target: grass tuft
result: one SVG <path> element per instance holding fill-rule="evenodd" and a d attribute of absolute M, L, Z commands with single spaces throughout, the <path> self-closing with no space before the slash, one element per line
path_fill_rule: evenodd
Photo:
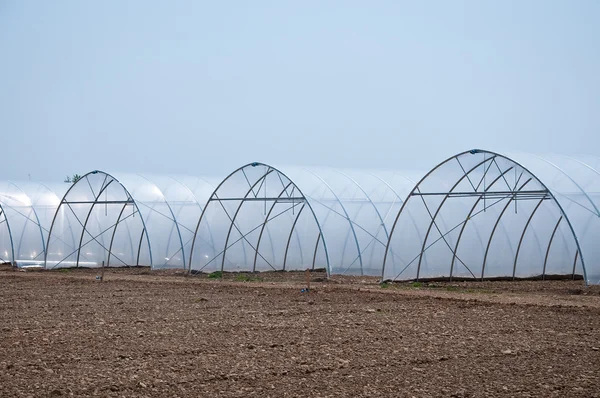
<path fill-rule="evenodd" d="M 240 274 L 234 278 L 235 281 L 242 282 L 248 282 L 259 281 L 262 280 L 258 277 L 248 275 Z"/>
<path fill-rule="evenodd" d="M 223 277 L 223 272 L 221 271 L 217 271 L 210 273 L 208 276 L 209 279 L 222 279 Z"/>

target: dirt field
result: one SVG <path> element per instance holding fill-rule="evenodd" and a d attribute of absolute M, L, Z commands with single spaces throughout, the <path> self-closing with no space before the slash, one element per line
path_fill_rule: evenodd
<path fill-rule="evenodd" d="M 0 269 L 0 397 L 93 396 L 122 397 L 238 397 L 387 396 L 410 397 L 600 397 L 600 289 L 584 287 L 582 281 L 486 282 L 387 285 L 383 287 L 365 278 L 336 278 L 325 282 L 322 275 L 314 275 L 310 293 L 300 292 L 305 285 L 303 274 L 279 274 L 252 276 L 227 275 L 221 280 L 136 270 L 108 271 L 102 283 L 95 280 L 96 271 L 20 272 Z"/>

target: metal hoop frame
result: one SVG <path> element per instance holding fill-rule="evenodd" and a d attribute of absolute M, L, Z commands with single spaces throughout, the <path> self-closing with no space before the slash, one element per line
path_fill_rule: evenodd
<path fill-rule="evenodd" d="M 404 217 L 407 204 L 416 196 L 420 196 L 424 201 L 420 187 L 430 176 L 443 166 L 453 161 L 458 161 L 464 173 L 446 193 L 431 193 L 445 195 L 434 214 L 430 214 L 429 226 L 425 237 L 422 241 L 422 248 L 418 256 L 414 259 L 393 279 L 397 279 L 412 262 L 419 258 L 419 270 L 417 270 L 417 280 L 419 276 L 420 264 L 424 254 L 434 243 L 427 245 L 429 233 L 432 227 L 436 227 L 441 237 L 436 242 L 442 239 L 452 252 L 452 260 L 448 279 L 451 279 L 455 259 L 461 260 L 457 255 L 457 250 L 461 240 L 463 230 L 471 217 L 480 200 L 484 200 L 484 210 L 485 208 L 485 198 L 491 186 L 485 187 L 485 182 L 483 192 L 474 187 L 472 196 L 479 196 L 465 220 L 445 234 L 438 229 L 435 218 L 450 195 L 460 193 L 453 193 L 454 189 L 474 170 L 478 167 L 484 165 L 484 180 L 489 168 L 485 169 L 485 164 L 497 158 L 505 160 L 511 165 L 508 170 L 503 171 L 498 167 L 500 174 L 492 183 L 493 184 L 512 168 L 517 167 L 523 170 L 543 188 L 541 192 L 520 192 L 521 188 L 499 193 L 509 200 L 497 219 L 488 243 L 485 258 L 487 258 L 487 253 L 496 228 L 501 218 L 511 201 L 516 201 L 519 195 L 529 195 L 530 199 L 535 196 L 541 199 L 529 216 L 520 237 L 510 276 L 515 277 L 517 262 L 522 242 L 532 219 L 544 199 L 550 199 L 558 210 L 560 216 L 549 239 L 548 245 L 545 249 L 545 256 L 543 264 L 542 278 L 545 278 L 547 260 L 552 242 L 560 221 L 564 219 L 570 231 L 576 246 L 576 262 L 578 257 L 582 267 L 584 279 L 587 285 L 587 273 L 584 259 L 579 240 L 571 223 L 560 203 L 546 185 L 529 170 L 514 160 L 501 154 L 489 151 L 476 149 L 460 153 L 445 160 L 429 171 L 415 186 L 406 199 L 397 215 L 391 230 L 386 248 L 382 270 L 382 280 L 384 280 L 392 244 L 393 235 L 400 219 Z M 470 170 L 465 170 L 460 162 L 460 158 L 469 154 L 483 154 L 485 159 Z M 446 240 L 445 236 L 458 226 L 462 226 L 458 239 L 453 249 Z M 483 279 L 485 265 L 483 265 L 481 275 Z M 558 167 L 549 162 L 552 166 Z M 575 266 L 572 272 L 575 273 Z M 580 186 L 572 180 L 578 187 Z"/>
<path fill-rule="evenodd" d="M 266 224 L 278 215 L 271 217 L 272 211 L 279 200 L 284 199 L 291 202 L 293 208 L 303 202 L 298 214 L 291 225 L 285 249 L 283 270 L 285 268 L 289 247 L 299 215 L 306 205 L 309 209 L 319 231 L 313 261 L 314 266 L 319 240 L 322 244 L 324 249 L 327 275 L 331 270 L 328 250 L 322 228 L 310 202 L 299 187 L 285 174 L 276 168 L 263 163 L 254 162 L 245 165 L 233 171 L 217 186 L 204 208 L 196 227 L 190 255 L 188 271 L 191 272 L 194 259 L 193 255 L 200 226 L 205 218 L 206 211 L 212 203 L 218 203 L 223 206 L 222 202 L 233 198 L 219 198 L 219 191 L 222 186 L 235 175 L 241 172 L 245 174 L 245 168 L 265 167 L 265 172 L 253 183 L 247 180 L 249 187 L 243 197 L 234 198 L 232 199 L 240 202 L 232 217 L 224 209 L 231 222 L 229 226 L 223 250 L 214 257 L 209 263 L 222 255 L 221 266 L 221 271 L 224 271 L 227 251 L 235 242 L 229 245 L 229 240 L 234 227 L 242 237 L 238 241 L 242 239 L 254 250 L 254 259 L 252 263 L 252 270 L 255 270 L 258 256 L 262 257 L 273 269 L 274 267 L 261 255 L 259 250 Z M 265 221 L 245 235 L 236 224 L 236 218 L 245 202 L 263 200 L 266 206 L 267 200 L 273 202 L 266 214 Z M 249 196 L 258 187 L 259 192 L 266 180 L 271 173 L 275 173 L 279 178 L 283 177 L 288 181 L 287 185 L 281 180 L 283 188 L 277 197 L 265 199 Z M 256 246 L 249 242 L 246 236 L 260 227 L 260 232 Z M 299 195 L 288 198 L 282 195 L 291 190 L 292 194 L 297 191 Z"/>

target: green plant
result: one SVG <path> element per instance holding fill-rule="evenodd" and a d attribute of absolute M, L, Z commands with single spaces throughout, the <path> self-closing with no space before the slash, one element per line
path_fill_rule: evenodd
<path fill-rule="evenodd" d="M 65 180 L 64 181 L 65 183 L 69 183 L 74 184 L 82 178 L 82 176 L 78 174 L 74 174 L 73 176 L 67 176 Z"/>
<path fill-rule="evenodd" d="M 381 282 L 380 287 L 384 289 L 389 288 L 391 287 L 390 283 L 386 282 L 383 283 L 382 284 Z"/>
<path fill-rule="evenodd" d="M 210 273 L 208 276 L 209 279 L 222 279 L 223 275 L 223 272 L 221 271 L 217 271 Z"/>
<path fill-rule="evenodd" d="M 261 279 L 257 277 L 242 274 L 238 274 L 234 279 L 235 281 L 244 282 L 260 281 Z"/>
<path fill-rule="evenodd" d="M 422 282 L 414 282 L 410 285 L 414 288 L 419 288 L 423 286 Z"/>

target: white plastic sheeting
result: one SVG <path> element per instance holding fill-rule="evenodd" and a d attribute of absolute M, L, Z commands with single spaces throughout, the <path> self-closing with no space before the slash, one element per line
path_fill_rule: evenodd
<path fill-rule="evenodd" d="M 352 170 L 314 169 L 291 167 L 280 169 L 261 163 L 252 163 L 237 169 L 220 184 L 208 203 L 197 228 L 190 269 L 197 272 L 235 271 L 298 270 L 310 268 L 325 268 L 330 274 L 379 275 L 391 224 L 401 205 L 403 199 L 414 185 L 416 179 L 392 172 L 368 172 Z"/>
<path fill-rule="evenodd" d="M 560 205 L 572 226 L 581 251 L 587 282 L 593 284 L 600 284 L 600 158 L 592 156 L 581 155 L 577 156 L 551 155 L 539 156 L 528 154 L 510 154 L 510 157 L 526 167 L 542 181 L 549 189 Z M 557 256 L 563 255 L 561 247 L 553 244 L 551 256 Z M 570 255 L 574 255 L 571 249 Z"/>
<path fill-rule="evenodd" d="M 20 267 L 30 265 L 43 265 L 47 238 L 51 222 L 62 197 L 68 187 L 66 184 L 45 184 L 33 182 L 0 181 L 0 262 L 10 262 Z"/>
<path fill-rule="evenodd" d="M 10 226 L 10 224 L 7 219 L 4 209 L 0 202 L 0 263 L 13 263 L 14 257 L 14 246 L 12 240 L 12 236 Z"/>
<path fill-rule="evenodd" d="M 56 214 L 48 241 L 48 253 L 45 266 L 50 269 L 60 267 L 81 267 L 149 265 L 153 268 L 186 268 L 194 230 L 202 210 L 202 206 L 215 188 L 208 180 L 194 177 L 174 177 L 94 171 L 87 174 L 70 188 L 62 200 Z"/>
<path fill-rule="evenodd" d="M 590 223 L 596 222 L 596 214 L 587 210 L 591 207 L 588 201 L 585 211 L 580 211 L 577 203 L 587 201 L 587 195 L 560 184 L 565 179 L 552 172 L 548 163 L 540 158 L 528 156 L 519 157 L 519 163 L 499 154 L 480 150 L 473 150 L 454 156 L 437 166 L 421 180 L 410 194 L 395 221 L 382 274 L 384 280 L 440 279 L 465 278 L 479 279 L 492 278 L 529 278 L 585 274 L 581 256 L 587 252 L 579 250 L 578 240 L 586 240 L 579 236 Z"/>
<path fill-rule="evenodd" d="M 73 185 L 62 184 L 54 186 L 32 183 L 0 182 L 0 261 L 23 265 L 44 264 L 47 268 L 150 265 L 154 268 L 179 268 L 197 272 L 326 269 L 329 274 L 376 275 L 386 280 L 439 279 L 545 278 L 583 275 L 587 283 L 600 283 L 600 158 L 589 156 L 570 157 L 557 155 L 501 154 L 475 149 L 449 158 L 427 173 L 291 167 L 279 168 L 256 162 L 239 168 L 223 180 L 114 173 L 93 171 Z"/>

